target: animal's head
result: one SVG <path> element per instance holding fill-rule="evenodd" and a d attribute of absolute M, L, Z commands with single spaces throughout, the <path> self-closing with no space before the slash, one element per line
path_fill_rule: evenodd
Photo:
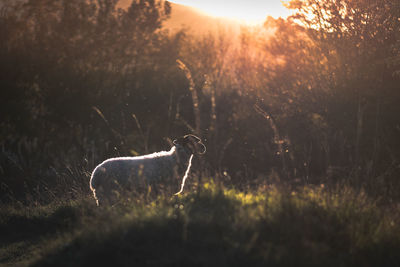
<path fill-rule="evenodd" d="M 173 143 L 178 149 L 184 149 L 187 153 L 192 154 L 203 154 L 206 152 L 206 148 L 204 144 L 200 141 L 202 140 L 195 135 L 189 134 L 182 137 L 180 137 L 174 140 Z"/>

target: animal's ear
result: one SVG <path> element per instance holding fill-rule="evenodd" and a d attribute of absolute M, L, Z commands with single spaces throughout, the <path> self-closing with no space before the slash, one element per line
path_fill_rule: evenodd
<path fill-rule="evenodd" d="M 183 138 L 185 137 L 180 137 L 178 138 L 174 140 L 173 139 L 173 144 L 176 145 L 184 145 L 187 141 Z"/>

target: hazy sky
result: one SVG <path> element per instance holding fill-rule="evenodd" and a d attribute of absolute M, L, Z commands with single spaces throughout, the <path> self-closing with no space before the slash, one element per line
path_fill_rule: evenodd
<path fill-rule="evenodd" d="M 205 12 L 211 15 L 218 16 L 227 17 L 236 19 L 243 20 L 250 23 L 263 22 L 268 15 L 276 18 L 281 16 L 284 17 L 288 16 L 290 14 L 288 10 L 283 6 L 280 0 L 233 0 L 229 1 L 219 0 L 169 0 L 172 2 L 195 7 L 200 9 Z"/>

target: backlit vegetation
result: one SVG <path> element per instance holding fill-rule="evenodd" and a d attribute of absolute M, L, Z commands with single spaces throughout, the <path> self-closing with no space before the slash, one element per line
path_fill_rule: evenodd
<path fill-rule="evenodd" d="M 302 265 L 307 266 L 353 266 L 357 265 L 382 266 L 394 266 L 400 259 L 397 252 L 400 248 L 399 213 L 379 206 L 362 192 L 356 192 L 350 188 L 331 191 L 321 187 L 305 187 L 292 192 L 273 186 L 245 193 L 215 185 L 213 182 L 206 182 L 198 191 L 175 197 L 161 196 L 156 199 L 136 198 L 112 207 L 98 209 L 91 199 L 84 198 L 37 207 L 2 207 L 0 229 L 2 236 L 1 250 L 2 254 L 1 262 L 29 264 L 36 266 L 85 266 L 89 264 L 123 266 L 155 264 L 160 266 L 187 265 L 235 266 L 272 264 L 278 266 Z"/>
<path fill-rule="evenodd" d="M 287 6 L 295 10 L 295 14 L 287 19 L 267 18 L 263 27 L 223 28 L 206 33 L 195 26 L 178 29 L 176 24 L 169 24 L 174 5 L 164 1 L 142 0 L 127 1 L 109 0 L 34 0 L 18 1 L 2 0 L 0 7 L 0 264 L 48 266 L 71 265 L 175 265 L 380 266 L 395 266 L 399 261 L 400 141 L 400 34 L 400 6 L 396 1 L 310 0 L 288 2 Z M 118 156 L 140 155 L 168 149 L 173 139 L 189 133 L 202 137 L 208 152 L 194 161 L 183 196 L 174 197 L 161 192 L 156 198 L 150 188 L 145 192 L 136 192 L 114 207 L 96 208 L 89 189 L 90 174 L 95 166 L 107 158 Z"/>

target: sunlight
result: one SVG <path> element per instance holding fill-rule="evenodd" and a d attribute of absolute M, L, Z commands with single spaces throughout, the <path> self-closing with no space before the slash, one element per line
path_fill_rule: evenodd
<path fill-rule="evenodd" d="M 208 15 L 237 20 L 243 23 L 252 25 L 261 24 L 264 22 L 267 16 L 271 16 L 275 18 L 281 17 L 285 18 L 292 13 L 286 8 L 285 8 L 280 0 L 254 0 L 250 1 L 242 0 L 232 1 L 228 2 L 220 0 L 219 1 L 215 0 L 172 0 L 172 2 L 197 8 Z"/>

